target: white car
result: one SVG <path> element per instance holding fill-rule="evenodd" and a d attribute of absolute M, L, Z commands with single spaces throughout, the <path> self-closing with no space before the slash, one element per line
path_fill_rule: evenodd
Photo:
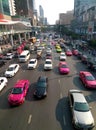
<path fill-rule="evenodd" d="M 0 91 L 5 87 L 7 86 L 8 81 L 6 77 L 0 77 Z"/>
<path fill-rule="evenodd" d="M 80 90 L 76 90 L 72 89 L 74 90 L 69 90 L 68 94 L 70 107 L 71 108 L 72 116 L 72 120 L 74 127 L 78 129 L 83 129 L 81 130 L 86 129 L 88 130 L 91 129 L 95 126 L 94 119 L 91 112 L 89 105 L 86 100 L 83 94 Z"/>
<path fill-rule="evenodd" d="M 61 52 L 60 56 L 60 60 L 66 60 L 66 54 L 63 52 Z"/>
<path fill-rule="evenodd" d="M 44 70 L 51 70 L 53 68 L 52 61 L 51 59 L 46 59 L 45 62 L 44 66 Z"/>
<path fill-rule="evenodd" d="M 30 59 L 29 63 L 28 64 L 28 69 L 35 69 L 37 65 L 37 59 Z"/>
<path fill-rule="evenodd" d="M 47 54 L 52 52 L 53 51 L 49 48 L 47 48 L 46 52 Z"/>
<path fill-rule="evenodd" d="M 8 60 L 12 59 L 14 55 L 12 54 L 14 53 L 7 53 L 5 59 L 9 59 Z"/>
<path fill-rule="evenodd" d="M 5 76 L 8 77 L 13 77 L 18 71 L 20 67 L 19 64 L 11 64 L 5 72 Z"/>

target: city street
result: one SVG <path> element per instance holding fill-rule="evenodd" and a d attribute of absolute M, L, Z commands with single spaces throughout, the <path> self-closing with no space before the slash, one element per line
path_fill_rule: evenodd
<path fill-rule="evenodd" d="M 36 69 L 32 70 L 28 70 L 27 67 L 27 63 L 29 62 L 23 63 L 19 63 L 17 59 L 13 59 L 7 62 L 7 64 L 0 69 L 0 74 L 3 75 L 3 74 L 7 68 L 11 63 L 18 63 L 20 64 L 20 69 L 14 77 L 10 78 L 8 78 L 8 86 L 1 91 L 0 94 L 0 129 L 3 130 L 75 130 L 75 129 L 72 124 L 72 117 L 69 106 L 68 97 L 68 90 L 73 89 L 78 89 L 82 90 L 89 104 L 92 108 L 91 110 L 95 121 L 96 121 L 96 90 L 90 90 L 86 89 L 82 83 L 79 78 L 79 71 L 81 70 L 85 70 L 89 71 L 86 66 L 86 65 L 81 62 L 76 56 L 71 56 L 67 57 L 66 62 L 67 62 L 70 69 L 70 73 L 67 75 L 61 75 L 58 70 L 59 58 L 60 53 L 57 53 L 54 46 L 53 45 L 52 53 L 53 69 L 50 71 L 44 71 L 45 51 L 43 52 L 42 59 L 38 60 L 38 64 Z M 8 96 L 11 90 L 14 85 L 19 79 L 28 79 L 30 82 L 30 86 L 27 95 L 23 104 L 19 106 L 11 107 L 8 102 Z M 35 99 L 33 95 L 34 91 L 34 87 L 36 86 L 36 82 L 38 78 L 40 75 L 44 75 L 48 77 L 48 93 L 46 98 L 39 100 Z M 31 58 L 36 58 L 36 54 L 31 54 Z M 92 73 L 96 79 L 96 73 L 92 72 Z M 94 127 L 93 130 L 96 130 L 96 127 Z"/>

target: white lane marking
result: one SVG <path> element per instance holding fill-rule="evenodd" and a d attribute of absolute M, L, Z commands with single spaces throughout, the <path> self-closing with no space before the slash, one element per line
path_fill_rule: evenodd
<path fill-rule="evenodd" d="M 63 117 L 64 125 L 66 125 L 66 121 L 64 115 Z"/>
<path fill-rule="evenodd" d="M 29 115 L 28 122 L 28 124 L 30 124 L 32 119 L 32 115 Z"/>

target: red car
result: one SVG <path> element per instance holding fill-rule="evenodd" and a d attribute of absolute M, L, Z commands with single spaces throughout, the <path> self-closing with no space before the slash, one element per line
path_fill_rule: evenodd
<path fill-rule="evenodd" d="M 80 71 L 79 76 L 81 80 L 85 86 L 85 87 L 89 88 L 93 88 L 96 89 L 96 80 L 93 75 L 89 72 L 85 71 Z"/>
<path fill-rule="evenodd" d="M 67 56 L 72 56 L 72 52 L 69 48 L 68 50 L 65 51 L 67 52 L 65 52 Z"/>
<path fill-rule="evenodd" d="M 66 62 L 60 62 L 59 65 L 59 72 L 62 74 L 67 74 L 71 71 L 70 70 Z"/>
<path fill-rule="evenodd" d="M 73 51 L 72 49 L 72 54 L 76 56 L 78 55 L 78 51 L 79 50 L 75 49 Z"/>
<path fill-rule="evenodd" d="M 29 83 L 30 84 L 28 80 L 18 80 L 20 81 L 16 81 L 18 82 L 16 83 L 8 97 L 8 102 L 9 100 L 10 105 L 15 106 L 13 105 L 18 105 L 22 104 L 25 100 L 25 97 L 27 93 L 29 87 Z"/>

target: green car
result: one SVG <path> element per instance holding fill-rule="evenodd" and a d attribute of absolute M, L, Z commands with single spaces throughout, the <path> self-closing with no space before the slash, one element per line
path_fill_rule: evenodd
<path fill-rule="evenodd" d="M 56 48 L 57 53 L 61 53 L 62 51 L 62 49 L 60 48 Z"/>

